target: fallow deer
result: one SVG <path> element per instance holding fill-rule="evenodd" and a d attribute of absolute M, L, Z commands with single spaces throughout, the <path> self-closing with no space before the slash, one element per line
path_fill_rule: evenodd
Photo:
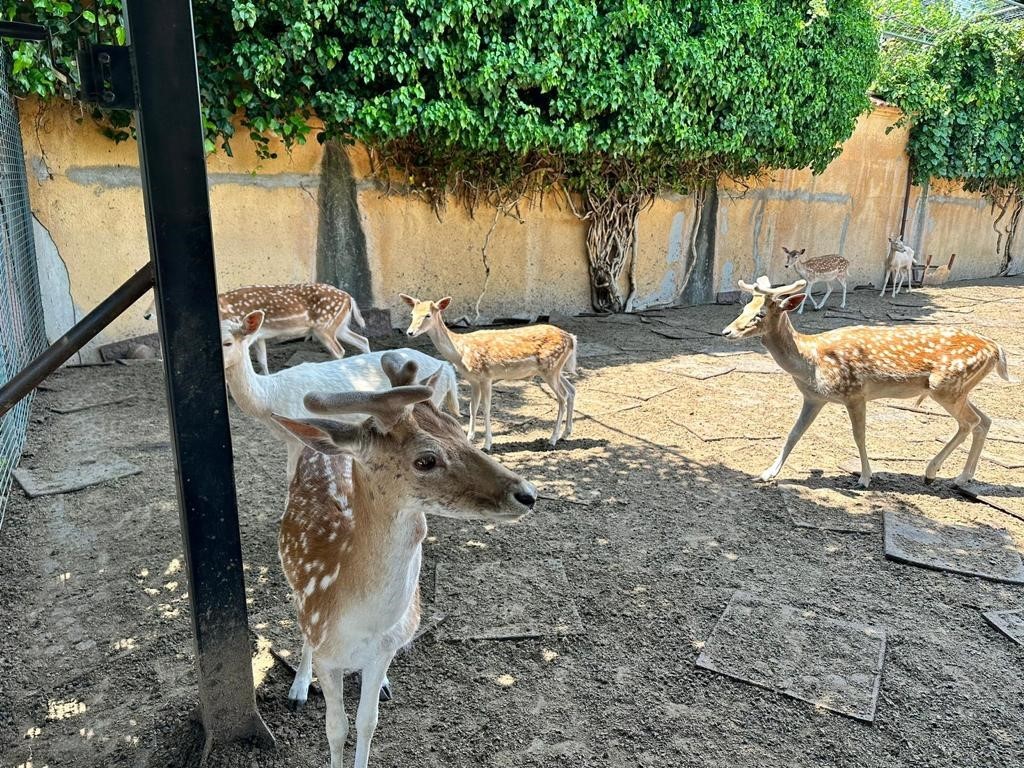
<path fill-rule="evenodd" d="M 913 266 L 917 263 L 915 257 L 915 251 L 903 243 L 902 237 L 897 235 L 888 238 L 891 254 L 880 296 L 884 296 L 887 285 L 891 275 L 893 280 L 892 298 L 894 298 L 902 285 L 904 275 L 907 280 L 907 293 L 912 292 L 913 272 Z"/>
<path fill-rule="evenodd" d="M 356 717 L 355 768 L 366 768 L 378 714 L 378 694 L 395 653 L 411 641 L 420 619 L 419 580 L 423 541 L 427 532 L 426 513 L 466 520 L 516 521 L 532 509 L 538 497 L 534 487 L 470 444 L 457 420 L 437 410 L 431 401 L 435 379 L 415 386 L 416 366 L 400 368 L 401 358 L 388 353 L 382 362 L 395 388 L 376 393 L 307 394 L 304 404 L 313 413 L 362 417 L 361 423 L 353 424 L 317 418 L 296 420 L 275 416 L 278 423 L 306 445 L 292 479 L 279 536 L 279 556 L 297 606 L 298 620 L 326 701 L 326 728 L 332 768 L 341 768 L 348 727 L 343 698 L 343 674 L 348 671 L 361 672 L 361 692 Z"/>
<path fill-rule="evenodd" d="M 288 478 L 292 476 L 301 447 L 289 431 L 281 430 L 271 416 L 272 412 L 294 418 L 310 416 L 303 403 L 303 397 L 311 391 L 376 391 L 389 387 L 389 380 L 382 366 L 384 355 L 388 354 L 415 365 L 427 375 L 439 373 L 440 378 L 434 394 L 438 406 L 444 405 L 458 417 L 459 411 L 457 379 L 452 365 L 411 349 L 370 353 L 339 360 L 305 363 L 267 375 L 256 375 L 249 352 L 250 346 L 259 336 L 264 319 L 263 310 L 255 310 L 239 320 L 225 319 L 220 323 L 226 382 L 232 397 L 243 412 L 267 425 L 278 436 L 288 443 Z"/>
<path fill-rule="evenodd" d="M 833 280 L 839 282 L 843 290 L 841 308 L 846 308 L 847 284 L 849 273 L 849 261 L 837 254 L 802 259 L 807 249 L 794 250 L 783 247 L 786 257 L 786 268 L 794 268 L 797 274 L 807 282 L 804 302 L 799 306 L 798 314 L 802 314 L 806 300 L 810 300 L 815 309 L 819 310 L 824 306 L 832 291 Z M 814 301 L 812 291 L 816 282 L 826 282 L 827 291 L 819 304 Z"/>
<path fill-rule="evenodd" d="M 482 401 L 484 414 L 485 450 L 490 450 L 492 444 L 491 417 L 492 385 L 494 381 L 531 379 L 539 375 L 546 381 L 556 397 L 558 410 L 550 442 L 553 447 L 560 438 L 570 437 L 573 426 L 575 387 L 565 375 L 576 371 L 576 337 L 552 325 L 537 325 L 497 330 L 481 330 L 469 333 L 454 334 L 445 324 L 442 314 L 450 305 L 452 298 L 446 297 L 437 302 L 420 300 L 401 293 L 400 298 L 412 309 L 412 318 L 407 333 L 410 338 L 427 333 L 442 357 L 449 361 L 469 381 L 471 388 L 470 420 L 467 435 L 472 441 L 476 428 L 476 415 Z M 565 429 L 559 433 L 564 418 Z"/>
<path fill-rule="evenodd" d="M 217 297 L 221 319 L 239 321 L 253 311 L 260 310 L 264 312 L 264 321 L 258 335 L 254 340 L 256 352 L 263 374 L 269 374 L 265 340 L 304 338 L 312 333 L 336 359 L 344 358 L 345 352 L 339 341 L 347 342 L 364 353 L 370 353 L 369 340 L 349 328 L 353 319 L 362 328 L 365 324 L 354 298 L 345 291 L 325 283 L 303 283 L 271 286 L 267 285 L 247 286 L 222 293 Z M 155 307 L 155 297 L 144 314 L 145 320 L 152 318 Z"/>
<path fill-rule="evenodd" d="M 760 277 L 754 286 L 740 280 L 739 287 L 753 296 L 736 320 L 724 329 L 723 336 L 734 339 L 758 336 L 778 364 L 792 376 L 804 399 L 801 412 L 775 462 L 759 478 L 766 482 L 777 477 L 791 451 L 827 402 L 844 404 L 849 414 L 862 465 L 858 485 L 867 489 L 872 478 L 865 438 L 866 401 L 884 397 L 933 399 L 958 422 L 958 431 L 926 467 L 925 484 L 933 482 L 945 459 L 971 434 L 972 442 L 964 470 L 954 481 L 961 485 L 972 481 L 991 421 L 969 399 L 970 392 L 995 368 L 1003 379 L 1010 380 L 1005 352 L 998 344 L 982 336 L 962 329 L 911 325 L 884 327 L 851 326 L 808 336 L 795 330 L 787 314 L 804 300 L 805 280 L 773 289 L 767 277 Z"/>

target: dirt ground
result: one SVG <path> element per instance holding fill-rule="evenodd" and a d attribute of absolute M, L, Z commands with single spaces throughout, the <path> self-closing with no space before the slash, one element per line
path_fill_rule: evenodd
<path fill-rule="evenodd" d="M 496 456 L 537 484 L 543 496 L 534 513 L 517 526 L 494 527 L 432 518 L 422 577 L 425 620 L 452 608 L 441 603 L 449 575 L 462 575 L 458 595 L 473 599 L 465 574 L 555 560 L 566 576 L 541 588 L 576 609 L 579 627 L 519 640 L 457 640 L 449 618 L 429 630 L 391 667 L 395 699 L 382 706 L 371 766 L 792 766 L 927 766 L 1012 768 L 1024 765 L 1024 649 L 987 625 L 980 612 L 1024 607 L 1024 587 L 901 564 L 884 557 L 880 512 L 898 507 L 948 527 L 993 526 L 1007 531 L 1024 552 L 1024 521 L 961 497 L 950 485 L 967 454 L 955 452 L 932 487 L 921 484 L 925 463 L 956 428 L 932 403 L 877 401 L 868 407 L 868 440 L 876 476 L 871 492 L 853 493 L 848 461 L 857 457 L 844 409 L 828 407 L 793 454 L 777 486 L 752 481 L 774 457 L 799 408 L 798 392 L 754 342 L 729 342 L 716 335 L 736 314 L 737 306 L 709 306 L 603 318 L 559 318 L 582 341 L 575 434 L 553 451 L 546 446 L 555 403 L 538 384 L 504 384 L 495 389 Z M 140 474 L 64 495 L 28 499 L 15 488 L 0 536 L 0 759 L 3 768 L 173 766 L 193 763 L 194 662 L 160 363 L 62 369 L 36 399 L 24 467 L 47 468 L 115 453 L 142 468 Z M 695 661 L 737 589 L 823 617 L 883 628 L 887 638 L 875 722 L 864 722 L 697 667 Z M 323 700 L 314 694 L 300 714 L 285 708 L 290 672 L 268 652 L 296 655 L 299 640 L 276 551 L 276 528 L 285 500 L 284 451 L 265 430 L 232 407 L 235 460 L 259 706 L 277 740 L 276 751 L 235 749 L 214 756 L 215 766 L 326 766 Z M 1015 376 L 1024 378 L 1024 280 L 952 284 L 883 300 L 870 290 L 851 293 L 848 313 L 826 311 L 794 316 L 797 327 L 812 331 L 856 323 L 933 322 L 966 325 L 1005 344 Z M 1022 391 L 992 375 L 976 390 L 975 401 L 995 422 L 977 479 L 1002 486 L 1006 499 L 1022 496 Z M 795 526 L 785 499 L 832 520 L 869 516 L 856 533 Z M 274 347 L 270 365 L 279 369 L 296 350 L 320 351 L 310 343 Z M 126 398 L 120 402 L 62 414 L 52 409 Z M 738 641 L 756 658 L 763 637 Z"/>

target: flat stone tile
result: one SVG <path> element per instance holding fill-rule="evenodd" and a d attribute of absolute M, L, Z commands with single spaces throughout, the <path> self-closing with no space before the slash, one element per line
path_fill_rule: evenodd
<path fill-rule="evenodd" d="M 886 643 L 886 633 L 882 628 L 823 617 L 815 612 L 765 600 L 739 589 L 733 595 L 696 662 L 699 667 L 798 699 L 843 715 L 870 722 L 874 720 Z"/>
<path fill-rule="evenodd" d="M 981 523 L 941 523 L 919 514 L 906 510 L 887 510 L 884 514 L 885 554 L 890 559 L 926 568 L 980 577 L 1007 583 L 1024 583 L 1024 565 L 1011 537 L 1006 531 Z"/>
<path fill-rule="evenodd" d="M 67 465 L 51 470 L 34 470 L 26 468 L 14 469 L 13 475 L 26 494 L 32 498 L 75 491 L 97 484 L 141 473 L 143 469 L 118 456 L 109 456 L 103 459 L 84 459 L 74 465 Z"/>
<path fill-rule="evenodd" d="M 599 342 L 581 342 L 578 347 L 577 352 L 578 358 L 582 359 L 625 354 L 623 351 L 610 345 Z"/>
<path fill-rule="evenodd" d="M 1015 609 L 1017 610 L 983 612 L 983 617 L 994 627 L 1019 645 L 1024 645 L 1024 609 Z"/>
<path fill-rule="evenodd" d="M 1023 521 L 1024 521 L 1024 488 L 1012 485 L 1001 485 L 973 482 L 962 486 L 955 486 L 956 490 L 963 495 L 973 500 L 987 505 Z"/>
<path fill-rule="evenodd" d="M 858 491 L 833 488 L 823 485 L 780 483 L 778 487 L 794 526 L 828 531 L 854 533 L 874 533 L 880 529 L 880 514 L 891 501 L 886 495 L 870 491 Z"/>
<path fill-rule="evenodd" d="M 728 374 L 737 369 L 737 363 L 733 360 L 726 361 L 719 358 L 713 358 L 709 356 L 693 355 L 689 355 L 676 358 L 660 366 L 658 370 L 699 380 L 705 380 Z"/>
<path fill-rule="evenodd" d="M 467 566 L 439 563 L 436 570 L 437 602 L 448 618 L 440 630 L 446 638 L 454 640 L 485 639 L 495 640 L 573 635 L 583 633 L 583 627 L 562 562 L 554 559 L 516 562 L 491 562 Z"/>

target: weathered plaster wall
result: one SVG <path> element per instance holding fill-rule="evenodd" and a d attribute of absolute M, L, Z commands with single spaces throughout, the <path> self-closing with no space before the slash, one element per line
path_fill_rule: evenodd
<path fill-rule="evenodd" d="M 455 313 L 478 321 L 588 310 L 590 297 L 585 246 L 586 227 L 556 195 L 546 197 L 543 206 L 524 207 L 521 220 L 482 209 L 473 217 L 453 201 L 439 219 L 429 204 L 413 196 L 387 195 L 371 180 L 364 148 L 322 147 L 315 141 L 267 161 L 258 160 L 252 143 L 240 131 L 232 158 L 218 152 L 208 162 L 218 278 L 221 290 L 241 285 L 324 279 L 352 290 L 364 305 L 391 308 L 395 326 L 404 326 L 407 312 L 396 296 L 400 291 L 424 297 L 454 296 Z M 780 172 L 750 185 L 724 181 L 705 211 L 697 233 L 698 262 L 688 291 L 680 298 L 695 224 L 695 207 L 691 197 L 664 196 L 639 217 L 632 308 L 713 300 L 716 294 L 736 290 L 736 281 L 767 273 L 775 282 L 796 278 L 785 269 L 781 246 L 806 247 L 811 254 L 840 253 L 851 260 L 853 284 L 881 283 L 887 258 L 886 236 L 900 230 L 907 170 L 904 129 L 886 131 L 900 116 L 892 107 L 880 106 L 860 119 L 841 156 L 819 177 L 805 171 Z M 46 293 L 48 332 L 53 336 L 98 303 L 145 262 L 148 252 L 135 143 L 112 144 L 70 108 L 52 105 L 41 112 L 30 102 L 22 107 L 22 123 L 40 256 L 49 281 Z M 958 254 L 953 279 L 993 275 L 999 268 L 990 209 L 980 198 L 948 186 L 913 189 L 907 218 L 910 243 L 943 264 L 951 251 Z M 148 296 L 104 333 L 99 344 L 153 331 L 153 325 L 140 317 Z M 1024 263 L 1024 234 L 1013 247 Z"/>

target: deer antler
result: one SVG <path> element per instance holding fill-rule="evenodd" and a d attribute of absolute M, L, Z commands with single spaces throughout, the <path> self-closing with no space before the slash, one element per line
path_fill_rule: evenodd
<path fill-rule="evenodd" d="M 377 419 L 385 429 L 390 429 L 404 416 L 408 407 L 416 403 L 428 400 L 434 391 L 428 386 L 400 386 L 384 392 L 366 392 L 356 391 L 336 393 L 308 393 L 303 400 L 305 406 L 310 412 L 327 415 L 353 414 L 367 414 Z"/>
<path fill-rule="evenodd" d="M 415 382 L 418 372 L 418 367 L 414 361 L 409 360 L 402 364 L 402 357 L 394 352 L 386 352 L 381 359 L 381 367 L 391 383 L 392 387 L 397 387 L 409 385 Z"/>
<path fill-rule="evenodd" d="M 798 293 L 804 289 L 807 283 L 802 279 L 788 285 L 773 288 L 770 281 L 767 276 L 760 276 L 753 285 L 741 280 L 737 282 L 741 289 L 751 294 L 769 296 L 775 297 L 789 295 Z"/>

